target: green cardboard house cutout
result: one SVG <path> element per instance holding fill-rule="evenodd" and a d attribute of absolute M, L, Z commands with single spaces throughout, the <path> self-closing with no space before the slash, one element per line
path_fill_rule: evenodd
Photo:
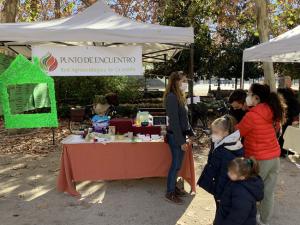
<path fill-rule="evenodd" d="M 36 58 L 34 63 L 28 60 L 23 55 L 18 55 L 8 68 L 0 76 L 0 100 L 2 107 L 4 118 L 5 128 L 9 129 L 16 128 L 29 128 L 52 127 L 58 127 L 57 111 L 56 104 L 54 83 L 53 79 L 49 76 L 40 68 L 38 60 Z M 44 110 L 46 105 L 47 110 Z"/>

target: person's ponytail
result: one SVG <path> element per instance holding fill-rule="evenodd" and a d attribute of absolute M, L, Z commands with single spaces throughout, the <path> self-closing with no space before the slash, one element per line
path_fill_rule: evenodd
<path fill-rule="evenodd" d="M 286 119 L 286 108 L 287 108 L 284 100 L 282 96 L 274 92 L 271 92 L 270 87 L 270 85 L 254 83 L 256 84 L 252 84 L 250 89 L 254 95 L 256 95 L 260 98 L 260 102 L 268 104 L 271 109 L 273 113 L 273 121 L 276 122 L 281 122 L 281 124 L 284 124 Z"/>
<path fill-rule="evenodd" d="M 249 177 L 254 177 L 259 175 L 259 165 L 255 158 L 253 157 L 251 157 L 247 159 L 249 164 L 250 164 L 250 168 Z"/>
<path fill-rule="evenodd" d="M 280 124 L 285 124 L 286 120 L 286 111 L 287 107 L 284 100 L 282 96 L 274 92 L 271 92 L 269 96 L 268 102 L 267 102 L 271 109 L 272 109 L 273 115 L 273 120 L 277 122 L 277 121 L 282 123 Z"/>
<path fill-rule="evenodd" d="M 236 130 L 235 126 L 237 123 L 235 118 L 230 115 L 225 115 L 213 121 L 212 126 L 215 126 L 223 130 L 224 131 L 228 132 L 228 134 L 231 134 L 235 132 Z"/>

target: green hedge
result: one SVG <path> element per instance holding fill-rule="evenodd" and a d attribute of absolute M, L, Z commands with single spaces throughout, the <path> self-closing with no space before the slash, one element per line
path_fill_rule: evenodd
<path fill-rule="evenodd" d="M 72 104 L 85 105 L 92 104 L 95 95 L 104 95 L 111 92 L 117 93 L 119 98 L 119 103 L 132 103 L 137 101 L 143 97 L 143 93 L 141 90 L 144 84 L 143 83 L 144 81 L 135 77 L 55 77 L 56 91 L 58 102 L 66 104 Z"/>

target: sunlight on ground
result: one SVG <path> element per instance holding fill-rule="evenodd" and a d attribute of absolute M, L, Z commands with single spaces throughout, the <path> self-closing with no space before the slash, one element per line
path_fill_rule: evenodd
<path fill-rule="evenodd" d="M 36 156 L 24 155 L 13 155 L 9 161 L 9 156 L 1 157 L 0 171 L 0 175 L 5 182 L 0 183 L 1 188 L 0 191 L 0 195 L 3 197 L 11 197 L 16 196 L 20 199 L 27 201 L 31 201 L 40 197 L 46 194 L 54 189 L 53 183 L 56 179 L 55 173 L 50 172 L 52 168 L 47 164 L 47 158 L 39 157 L 40 161 Z M 36 170 L 35 174 L 32 174 L 32 170 Z M 57 167 L 57 164 L 53 165 L 53 166 Z"/>
<path fill-rule="evenodd" d="M 97 181 L 99 182 L 83 182 L 76 185 L 77 190 L 81 193 L 81 200 L 87 199 L 87 198 L 91 199 L 88 201 L 91 203 L 102 203 L 104 199 L 106 191 L 106 186 L 105 182 Z"/>
<path fill-rule="evenodd" d="M 17 154 L 9 164 L 0 164 L 1 178 L 0 187 L 0 213 L 2 211 L 0 224 L 11 225 L 31 225 L 35 224 L 52 225 L 112 224 L 133 225 L 139 224 L 150 225 L 211 225 L 214 217 L 215 207 L 213 197 L 198 187 L 196 196 L 188 196 L 184 199 L 185 203 L 181 206 L 168 203 L 164 198 L 165 179 L 154 178 L 122 181 L 91 181 L 78 182 L 76 186 L 82 197 L 78 198 L 71 196 L 66 193 L 61 193 L 56 190 L 56 184 L 59 165 L 60 151 L 47 157 L 31 158 L 24 158 Z M 277 225 L 287 224 L 294 225 L 299 214 L 297 211 L 298 197 L 299 171 L 295 165 L 299 161 L 295 159 L 294 163 L 283 160 L 281 166 L 281 172 L 276 193 L 275 215 L 272 224 Z M 205 160 L 206 156 L 199 152 L 200 158 L 195 152 L 195 165 L 197 178 Z M 185 185 L 186 190 L 189 191 L 189 186 Z"/>
<path fill-rule="evenodd" d="M 39 187 L 25 191 L 19 193 L 18 196 L 26 201 L 31 201 L 46 194 L 52 190 L 54 189 L 47 186 L 37 186 Z"/>
<path fill-rule="evenodd" d="M 1 196 L 5 196 L 14 191 L 20 187 L 20 185 L 8 186 L 7 188 L 6 185 L 0 184 L 1 188 L 0 194 Z"/>

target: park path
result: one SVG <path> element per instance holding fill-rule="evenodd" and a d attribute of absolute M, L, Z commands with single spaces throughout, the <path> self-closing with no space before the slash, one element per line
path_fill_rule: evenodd
<path fill-rule="evenodd" d="M 128 225 L 208 225 L 212 224 L 215 209 L 214 202 L 211 196 L 199 188 L 196 195 L 185 198 L 185 204 L 181 206 L 172 205 L 164 200 L 163 195 L 165 187 L 165 179 L 156 178 L 125 181 L 101 182 L 82 182 L 77 186 L 83 195 L 81 200 L 62 193 L 58 193 L 55 188 L 56 180 L 59 170 L 60 149 L 58 146 L 53 152 L 43 156 L 38 155 L 8 154 L 0 156 L 0 225 Z M 281 171 L 276 194 L 276 203 L 273 221 L 271 225 L 299 225 L 300 185 L 300 169 L 288 160 L 283 159 L 281 165 Z M 207 158 L 207 147 L 201 147 L 195 150 L 195 163 L 198 176 Z"/>

